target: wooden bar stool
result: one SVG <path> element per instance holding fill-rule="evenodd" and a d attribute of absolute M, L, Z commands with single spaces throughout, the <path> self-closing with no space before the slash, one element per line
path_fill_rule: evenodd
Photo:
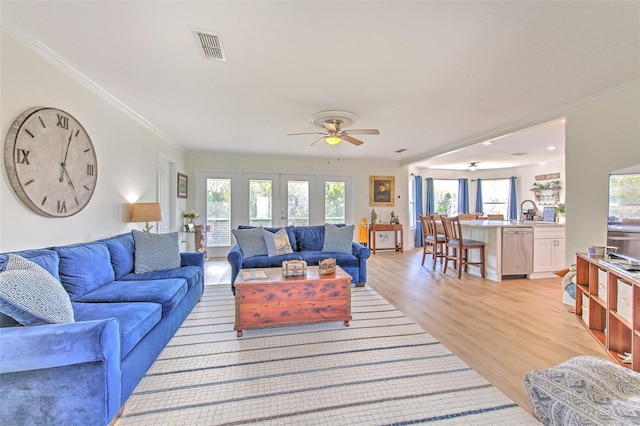
<path fill-rule="evenodd" d="M 443 264 L 444 254 L 444 247 L 446 240 L 444 235 L 438 233 L 436 220 L 440 215 L 433 214 L 428 216 L 420 215 L 420 221 L 422 226 L 423 232 L 424 247 L 423 250 L 422 264 L 423 266 L 427 253 L 432 254 L 433 264 L 433 268 L 435 271 L 436 262 L 437 258 L 440 258 L 440 263 Z M 427 251 L 430 247 L 431 251 Z"/>
<path fill-rule="evenodd" d="M 475 265 L 480 267 L 481 277 L 485 277 L 484 249 L 485 243 L 481 241 L 462 238 L 462 229 L 458 217 L 441 217 L 443 225 L 446 239 L 445 250 L 444 268 L 443 272 L 446 273 L 447 267 L 450 261 L 454 261 L 454 268 L 458 268 L 458 278 L 461 278 L 462 268 L 466 273 L 468 269 L 468 265 Z M 476 262 L 470 261 L 468 251 L 472 249 L 480 249 L 480 260 Z"/>

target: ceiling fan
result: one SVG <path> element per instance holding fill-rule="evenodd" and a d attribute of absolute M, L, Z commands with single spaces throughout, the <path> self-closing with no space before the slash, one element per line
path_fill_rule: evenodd
<path fill-rule="evenodd" d="M 359 118 L 354 114 L 341 111 L 324 111 L 313 115 L 311 119 L 311 123 L 326 130 L 322 133 L 318 132 L 304 133 L 291 133 L 287 136 L 297 135 L 318 134 L 322 136 L 311 144 L 312 146 L 324 141 L 331 145 L 337 145 L 343 140 L 357 146 L 362 145 L 362 141 L 350 135 L 378 135 L 381 133 L 376 129 L 355 129 L 347 130 L 343 127 L 348 127 Z"/>

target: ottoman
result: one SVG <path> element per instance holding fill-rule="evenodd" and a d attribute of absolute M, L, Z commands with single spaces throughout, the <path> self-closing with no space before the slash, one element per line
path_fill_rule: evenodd
<path fill-rule="evenodd" d="M 629 369 L 597 357 L 585 356 L 578 356 L 551 368 L 532 371 L 525 374 L 523 383 L 535 412 L 540 421 L 545 425 L 640 425 L 640 374 Z"/>

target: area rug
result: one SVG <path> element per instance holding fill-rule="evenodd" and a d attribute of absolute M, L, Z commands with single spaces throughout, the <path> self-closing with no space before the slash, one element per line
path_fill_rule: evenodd
<path fill-rule="evenodd" d="M 400 425 L 426 423 L 438 424 L 511 425 L 540 424 L 527 411 L 518 406 L 442 345 L 370 288 L 354 288 L 352 294 L 352 320 L 349 328 L 338 322 L 243 331 L 245 335 L 239 339 L 233 329 L 235 304 L 228 285 L 206 286 L 205 294 L 130 397 L 116 426 L 137 425 L 238 425 L 246 424 L 295 425 Z"/>

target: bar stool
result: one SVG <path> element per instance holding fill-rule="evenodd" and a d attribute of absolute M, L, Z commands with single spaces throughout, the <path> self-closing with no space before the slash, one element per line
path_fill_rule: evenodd
<path fill-rule="evenodd" d="M 458 217 L 441 217 L 446 238 L 444 266 L 443 272 L 446 273 L 447 267 L 450 261 L 454 261 L 454 268 L 458 268 L 458 278 L 461 279 L 462 267 L 467 272 L 469 264 L 479 266 L 482 278 L 485 277 L 484 249 L 485 243 L 481 241 L 462 238 L 462 229 Z M 468 251 L 471 249 L 480 249 L 480 260 L 476 262 L 470 261 Z"/>
<path fill-rule="evenodd" d="M 437 258 L 440 258 L 440 263 L 443 264 L 444 254 L 444 247 L 446 240 L 444 235 L 438 233 L 436 220 L 440 215 L 432 214 L 428 216 L 420 215 L 420 220 L 423 231 L 424 248 L 423 251 L 422 264 L 423 266 L 427 253 L 432 254 L 433 264 L 433 268 L 435 271 L 436 262 Z M 430 246 L 431 251 L 427 251 Z"/>
<path fill-rule="evenodd" d="M 504 220 L 504 215 L 502 214 L 488 214 L 487 217 L 488 220 Z"/>

